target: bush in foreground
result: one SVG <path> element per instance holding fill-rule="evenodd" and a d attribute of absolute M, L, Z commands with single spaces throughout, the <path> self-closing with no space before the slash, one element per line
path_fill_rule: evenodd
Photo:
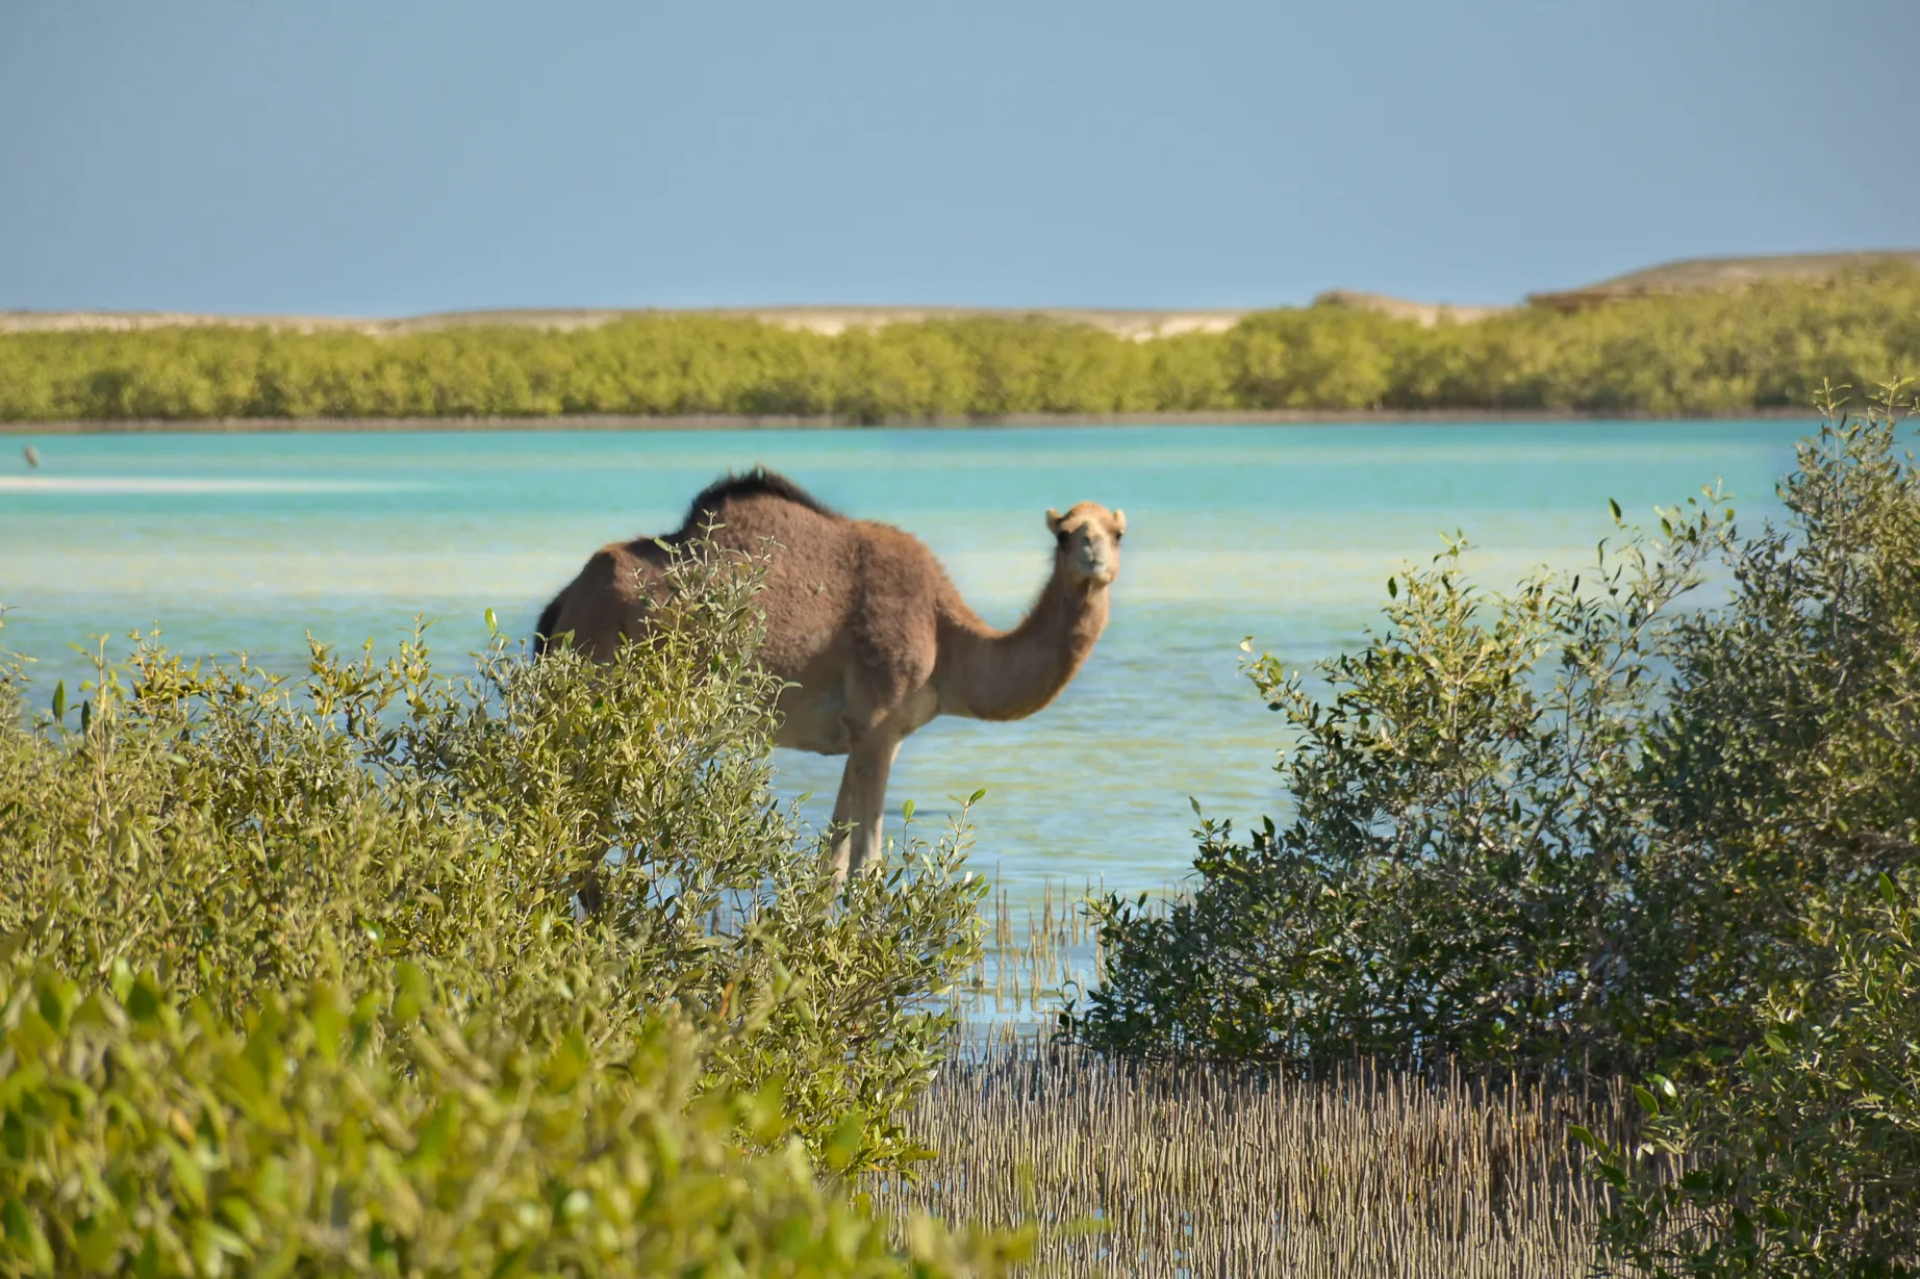
<path fill-rule="evenodd" d="M 189 1275 L 375 1273 L 422 1275 L 586 1274 L 933 1275 L 997 1266 L 990 1244 L 956 1240 L 922 1223 L 910 1230 L 910 1256 L 895 1252 L 882 1224 L 815 1179 L 816 1162 L 788 1129 L 776 1091 L 740 1096 L 701 1086 L 702 1066 L 687 1035 L 651 1018 L 606 1044 L 581 1017 L 563 1032 L 475 1009 L 432 990 L 420 968 L 401 964 L 391 992 L 350 997 L 324 981 L 292 994 L 268 992 L 244 1012 L 222 1013 L 205 998 L 181 1006 L 151 977 L 124 970 L 91 992 L 45 967 L 0 974 L 0 1028 L 4 1033 L 1 1269 L 9 1273 Z M 824 1150 L 825 1172 L 846 1167 L 861 1145 L 856 1124 Z"/>
<path fill-rule="evenodd" d="M 1097 906 L 1107 976 L 1063 1027 L 1083 1043 L 1128 1055 L 1190 1054 L 1327 1069 L 1354 1057 L 1655 1077 L 1640 1096 L 1655 1116 L 1648 1146 L 1609 1165 L 1622 1202 L 1609 1239 L 1621 1267 L 1705 1275 L 1906 1273 L 1920 1262 L 1918 964 L 1912 946 L 1920 860 L 1920 472 L 1898 445 L 1895 387 L 1864 420 L 1832 416 L 1780 488 L 1788 524 L 1741 538 L 1715 496 L 1663 517 L 1664 542 L 1630 542 L 1580 577 L 1535 579 L 1507 598 L 1480 594 L 1461 575 L 1457 546 L 1390 585 L 1389 629 L 1321 668 L 1331 695 L 1317 696 L 1269 655 L 1252 665 L 1253 680 L 1298 736 L 1280 764 L 1297 808 L 1284 828 L 1267 821 L 1242 840 L 1227 823 L 1204 822 L 1194 891 L 1163 909 L 1111 896 Z M 1677 605 L 1706 579 L 1729 590 L 1725 605 L 1684 613 Z"/>
<path fill-rule="evenodd" d="M 1594 1143 L 1605 1159 L 1601 1171 L 1618 1196 L 1601 1236 L 1619 1270 L 1634 1274 L 1711 1277 L 1920 1274 L 1920 989 L 1920 873 L 1880 879 L 1876 904 L 1835 919 L 1822 893 L 1807 913 L 1808 943 L 1836 953 L 1831 973 L 1782 985 L 1767 994 L 1759 1011 L 1763 1034 L 1730 1068 L 1677 1086 L 1663 1079 L 1642 1094 L 1650 1113 L 1645 1139 L 1611 1146 Z"/>
<path fill-rule="evenodd" d="M 1196 890 L 1165 913 L 1113 897 L 1100 910 L 1110 977 L 1070 1028 L 1093 1044 L 1135 1054 L 1175 1049 L 1326 1065 L 1357 1055 L 1633 1071 L 1745 1047 L 1757 1038 L 1756 993 L 1829 972 L 1834 956 L 1802 928 L 1809 888 L 1828 888 L 1863 903 L 1876 876 L 1914 862 L 1920 825 L 1920 472 L 1895 452 L 1896 426 L 1887 413 L 1825 427 L 1780 489 L 1790 524 L 1743 540 L 1712 496 L 1663 517 L 1666 541 L 1603 550 L 1597 569 L 1573 577 L 1534 579 L 1506 598 L 1479 593 L 1459 571 L 1459 545 L 1390 584 L 1389 630 L 1321 667 L 1331 695 L 1318 696 L 1270 655 L 1252 664 L 1253 680 L 1298 736 L 1280 764 L 1297 809 L 1285 828 L 1268 822 L 1241 841 L 1225 823 L 1205 823 Z M 1710 574 L 1732 590 L 1724 607 L 1687 613 L 1676 606 Z"/>
<path fill-rule="evenodd" d="M 100 1136 L 103 1064 L 129 1053 L 167 1087 L 202 1095 L 210 1141 L 256 1103 L 334 1125 L 343 1163 L 312 1166 L 371 1204 L 388 1180 L 430 1195 L 407 1159 L 427 1113 L 453 1097 L 462 1138 L 494 1151 L 493 1177 L 530 1187 L 574 1157 L 625 1159 L 633 1140 L 604 1125 L 664 1124 L 654 1183 L 673 1180 L 676 1142 L 712 1144 L 725 1125 L 704 1110 L 674 1119 L 683 1094 L 779 1100 L 783 1126 L 812 1158 L 847 1171 L 901 1167 L 920 1155 L 897 1119 L 939 1062 L 953 1021 L 939 996 L 978 953 L 978 882 L 964 875 L 961 837 L 907 847 L 893 868 L 840 894 L 767 789 L 771 686 L 751 660 L 760 635 L 753 568 L 688 556 L 651 640 L 596 668 L 564 652 L 527 664 L 498 635 L 471 679 L 437 676 L 418 637 L 384 664 L 315 647 L 305 680 L 287 681 L 246 664 L 195 666 L 146 641 L 72 701 L 56 688 L 50 715 L 25 724 L 19 664 L 0 677 L 0 928 L 13 968 L 10 1014 L 31 1027 L 0 1061 L 9 1142 L 57 1101 L 32 1054 L 53 1051 L 72 1077 L 73 1126 L 48 1130 L 47 1185 L 6 1210 L 8 1239 L 53 1238 L 72 1178 L 161 1157 L 167 1110 L 145 1138 Z M 789 1206 L 749 1220 L 748 1233 L 830 1212 L 798 1189 L 792 1155 L 775 1170 L 728 1172 L 709 1158 L 706 1176 L 761 1178 Z M 243 1040 L 261 1063 L 288 1053 L 305 1064 L 259 1099 L 229 1092 Z M 337 1241 L 309 1241 L 293 1208 L 272 1244 L 323 1270 Z M 192 1175 L 176 1159 L 168 1203 L 192 1196 Z M 557 1133 L 547 1148 L 526 1127 L 536 1111 Z M 272 1153 L 303 1136 L 254 1128 Z M 214 1222 L 215 1207 L 187 1203 L 186 1223 Z M 476 1230 L 452 1209 L 435 1231 Z M 487 1181 L 466 1212 L 507 1192 Z M 107 1146 L 60 1151 L 89 1131 Z M 75 1022 L 53 1004 L 93 1009 Z"/>

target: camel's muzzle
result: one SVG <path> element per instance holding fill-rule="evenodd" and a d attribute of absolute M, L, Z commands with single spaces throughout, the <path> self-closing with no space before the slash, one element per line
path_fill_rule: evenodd
<path fill-rule="evenodd" d="M 1103 555 L 1097 555 L 1082 551 L 1076 558 L 1076 567 L 1082 576 L 1104 585 L 1111 583 L 1117 575 L 1117 564 L 1113 558 Z"/>

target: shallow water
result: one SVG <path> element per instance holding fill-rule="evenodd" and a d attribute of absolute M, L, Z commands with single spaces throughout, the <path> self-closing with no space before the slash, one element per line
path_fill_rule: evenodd
<path fill-rule="evenodd" d="M 1377 616 L 1386 578 L 1409 559 L 1427 559 L 1456 528 L 1478 548 L 1469 561 L 1481 581 L 1500 587 L 1536 566 L 1582 567 L 1611 529 L 1608 497 L 1644 523 L 1719 477 L 1737 497 L 1745 520 L 1775 510 L 1772 488 L 1808 425 L 1783 422 L 1637 423 L 711 431 L 80 436 L 36 440 L 43 464 L 29 477 L 14 447 L 0 461 L 0 602 L 7 605 L 5 645 L 33 657 L 41 695 L 87 670 L 68 643 L 160 624 L 172 645 L 193 653 L 246 650 L 271 666 L 299 669 L 307 631 L 330 642 L 390 644 L 423 612 L 442 653 L 481 647 L 487 607 L 515 634 L 529 631 L 540 606 L 600 543 L 677 526 L 689 497 L 721 471 L 762 463 L 784 470 L 836 508 L 913 530 L 943 559 L 958 586 L 990 622 L 1011 626 L 1047 575 L 1051 544 L 1042 513 L 1086 498 L 1127 509 L 1129 535 L 1110 628 L 1079 678 L 1048 711 L 1016 725 L 937 720 L 905 744 L 889 791 L 891 813 L 911 797 L 928 823 L 978 787 L 976 863 L 1023 897 L 1048 878 L 1155 889 L 1182 876 L 1193 853 L 1191 795 L 1212 815 L 1249 819 L 1282 808 L 1272 767 L 1280 727 L 1238 670 L 1242 637 L 1299 665 L 1357 643 Z M 839 761 L 779 751 L 780 786 L 824 822 L 837 784 Z"/>

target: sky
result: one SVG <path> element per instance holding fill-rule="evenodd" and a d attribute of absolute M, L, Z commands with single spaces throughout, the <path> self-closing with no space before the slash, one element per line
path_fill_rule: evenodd
<path fill-rule="evenodd" d="M 1920 98 L 1916 97 L 1917 0 L 1311 0 L 698 0 L 337 0 L 303 4 L 241 0 L 0 0 L 0 308 L 95 308 L 383 316 L 498 306 L 742 306 L 802 303 L 1211 308 L 1297 304 L 1336 286 L 1453 303 L 1507 302 L 1680 257 L 1920 246 Z"/>

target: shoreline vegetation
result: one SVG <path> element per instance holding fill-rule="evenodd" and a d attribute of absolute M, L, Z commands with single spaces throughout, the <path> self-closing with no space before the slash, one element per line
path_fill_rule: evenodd
<path fill-rule="evenodd" d="M 889 428 L 947 430 L 1127 426 L 1281 426 L 1488 423 L 1532 424 L 1607 421 L 1717 420 L 1807 420 L 1807 407 L 1770 406 L 1708 413 L 1604 412 L 1447 409 L 1423 410 L 1342 410 L 1336 409 L 1151 412 L 1099 414 L 1024 413 L 1005 416 L 889 418 L 873 421 L 837 416 L 689 414 L 652 416 L 596 414 L 501 417 L 269 418 L 154 418 L 134 419 L 0 420 L 0 436 L 301 433 L 400 433 L 624 431 Z"/>
<path fill-rule="evenodd" d="M 1769 260 L 1770 268 L 1680 264 L 1505 309 L 1437 309 L 1359 294 L 1328 294 L 1311 307 L 1252 312 L 973 312 L 950 308 L 790 308 L 762 313 L 499 312 L 380 322 L 256 318 L 0 315 L 0 423 L 43 431 L 174 429 L 622 429 L 706 426 L 966 425 L 1031 423 L 1385 421 L 1473 418 L 1748 417 L 1804 411 L 1827 382 L 1868 387 L 1889 371 L 1920 369 L 1920 254 Z"/>

